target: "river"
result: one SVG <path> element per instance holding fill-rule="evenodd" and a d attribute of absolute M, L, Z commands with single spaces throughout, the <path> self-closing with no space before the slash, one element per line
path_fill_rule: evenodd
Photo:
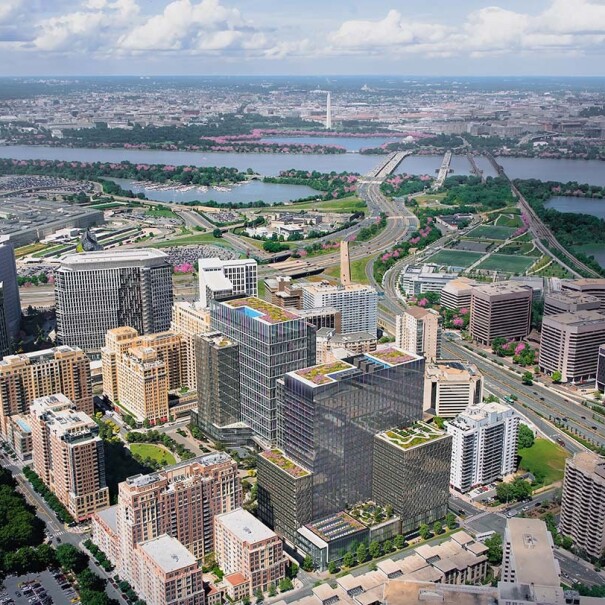
<path fill-rule="evenodd" d="M 403 141 L 403 137 L 385 137 L 381 136 L 373 137 L 334 137 L 326 136 L 318 137 L 304 136 L 298 137 L 294 136 L 290 137 L 271 136 L 262 138 L 263 142 L 278 143 L 300 144 L 307 145 L 317 145 L 336 146 L 345 148 L 349 152 L 357 152 L 361 149 L 366 148 L 375 148 L 387 143 L 395 143 Z"/>

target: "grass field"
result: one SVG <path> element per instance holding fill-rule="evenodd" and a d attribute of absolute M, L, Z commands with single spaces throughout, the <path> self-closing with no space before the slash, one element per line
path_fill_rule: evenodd
<path fill-rule="evenodd" d="M 481 225 L 468 233 L 468 237 L 476 239 L 480 239 L 482 238 L 494 240 L 505 240 L 512 236 L 516 229 L 508 227 L 493 225 Z"/>
<path fill-rule="evenodd" d="M 139 455 L 142 459 L 149 458 L 163 465 L 170 465 L 175 464 L 176 460 L 173 454 L 164 448 L 158 445 L 142 443 L 133 443 L 130 446 L 131 453 Z"/>
<path fill-rule="evenodd" d="M 202 244 L 211 244 L 227 248 L 231 248 L 230 244 L 221 238 L 216 238 L 210 233 L 206 233 L 202 234 L 193 234 L 176 238 L 169 240 L 147 244 L 147 247 L 158 248 Z"/>
<path fill-rule="evenodd" d="M 473 252 L 460 250 L 454 250 L 446 249 L 438 252 L 426 260 L 427 263 L 434 263 L 439 265 L 461 267 L 468 267 L 481 258 L 483 254 L 477 252 Z"/>
<path fill-rule="evenodd" d="M 284 208 L 294 212 L 301 210 L 314 210 L 327 212 L 346 213 L 351 213 L 359 211 L 363 211 L 367 209 L 365 202 L 356 197 L 347 198 L 316 202 L 317 201 L 296 203 L 278 207 L 281 212 Z M 266 213 L 274 213 L 277 208 L 266 208 L 261 212 Z"/>
<path fill-rule="evenodd" d="M 518 453 L 521 456 L 520 469 L 530 472 L 535 475 L 539 482 L 548 485 L 561 480 L 564 474 L 565 462 L 569 454 L 565 449 L 554 443 L 546 439 L 537 438 L 532 447 L 527 449 L 520 449 Z"/>
<path fill-rule="evenodd" d="M 477 269 L 489 270 L 494 271 L 499 271 L 507 273 L 523 273 L 538 259 L 535 257 L 494 254 L 478 265 Z"/>
<path fill-rule="evenodd" d="M 507 227 L 516 228 L 523 226 L 523 223 L 520 216 L 516 215 L 500 214 L 494 222 L 495 225 L 499 226 L 503 226 Z"/>
<path fill-rule="evenodd" d="M 15 258 L 20 258 L 32 253 L 42 251 L 50 247 L 48 245 L 40 242 L 36 242 L 31 244 L 14 249 Z"/>
<path fill-rule="evenodd" d="M 351 262 L 351 278 L 354 283 L 370 284 L 365 272 L 367 264 L 371 257 L 366 257 Z M 340 266 L 336 265 L 328 268 L 324 272 L 324 274 L 332 278 L 340 278 Z"/>
<path fill-rule="evenodd" d="M 161 217 L 176 219 L 180 218 L 172 211 L 172 210 L 166 207 L 162 206 L 150 206 L 145 213 L 145 216 L 158 218 Z"/>

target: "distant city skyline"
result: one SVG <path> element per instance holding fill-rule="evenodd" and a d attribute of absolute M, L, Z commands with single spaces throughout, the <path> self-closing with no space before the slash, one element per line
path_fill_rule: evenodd
<path fill-rule="evenodd" d="M 420 2 L 387 0 L 334 2 L 306 1 L 303 7 L 291 0 L 257 0 L 253 3 L 242 0 L 53 0 L 3 0 L 0 8 L 0 76 L 94 75 L 301 74 L 484 75 L 602 75 L 602 63 L 605 52 L 605 2 L 601 0 L 536 0 L 529 5 L 519 0 L 495 0 L 494 6 L 478 0 Z"/>

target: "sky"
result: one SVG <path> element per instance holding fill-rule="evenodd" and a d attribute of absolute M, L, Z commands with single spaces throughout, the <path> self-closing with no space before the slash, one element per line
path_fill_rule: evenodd
<path fill-rule="evenodd" d="M 443 76 L 470 75 L 482 76 L 519 75 L 605 76 L 605 0 L 493 0 L 494 4 L 474 0 L 261 0 L 0 0 L 0 76 L 120 75 L 166 75 L 247 74 L 261 75 L 370 74 Z"/>

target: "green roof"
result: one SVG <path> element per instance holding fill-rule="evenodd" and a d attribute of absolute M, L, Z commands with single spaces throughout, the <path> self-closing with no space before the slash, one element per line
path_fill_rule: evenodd
<path fill-rule="evenodd" d="M 434 426 L 422 421 L 418 421 L 408 427 L 404 428 L 397 428 L 391 429 L 380 434 L 382 438 L 403 449 L 409 449 L 446 436 L 446 433 Z"/>

